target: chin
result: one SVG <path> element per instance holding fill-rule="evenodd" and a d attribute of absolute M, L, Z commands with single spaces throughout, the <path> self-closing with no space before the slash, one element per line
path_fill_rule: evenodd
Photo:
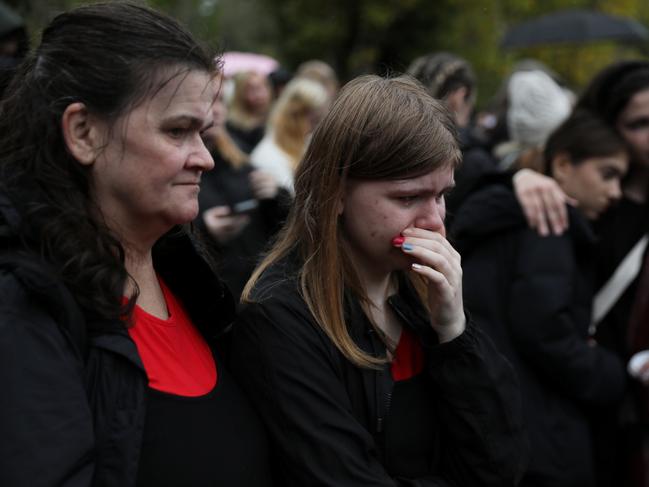
<path fill-rule="evenodd" d="M 172 215 L 170 215 L 169 221 L 174 225 L 182 225 L 191 222 L 198 216 L 199 210 L 197 203 L 193 205 L 188 205 L 184 208 L 180 209 Z"/>

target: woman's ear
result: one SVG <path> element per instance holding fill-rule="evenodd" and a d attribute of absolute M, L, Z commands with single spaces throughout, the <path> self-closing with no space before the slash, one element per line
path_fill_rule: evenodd
<path fill-rule="evenodd" d="M 69 151 L 78 162 L 84 165 L 92 165 L 95 161 L 104 143 L 102 126 L 97 118 L 91 115 L 84 104 L 80 102 L 76 102 L 69 105 L 65 110 L 62 116 L 62 129 L 65 142 Z"/>
<path fill-rule="evenodd" d="M 552 176 L 560 185 L 565 182 L 570 178 L 572 171 L 573 163 L 569 155 L 565 152 L 560 152 L 553 157 L 551 164 Z"/>

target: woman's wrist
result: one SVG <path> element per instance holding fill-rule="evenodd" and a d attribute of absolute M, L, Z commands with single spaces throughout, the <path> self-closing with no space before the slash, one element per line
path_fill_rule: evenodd
<path fill-rule="evenodd" d="M 452 324 L 443 326 L 433 326 L 433 328 L 437 334 L 440 343 L 446 343 L 451 341 L 458 337 L 463 333 L 466 328 L 466 318 L 463 312 L 461 318 L 456 321 Z"/>

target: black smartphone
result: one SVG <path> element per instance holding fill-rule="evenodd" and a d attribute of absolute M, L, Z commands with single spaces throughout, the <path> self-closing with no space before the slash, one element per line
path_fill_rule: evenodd
<path fill-rule="evenodd" d="M 255 199 L 250 199 L 235 203 L 230 206 L 231 214 L 243 214 L 248 213 L 252 211 L 258 207 L 258 201 Z"/>

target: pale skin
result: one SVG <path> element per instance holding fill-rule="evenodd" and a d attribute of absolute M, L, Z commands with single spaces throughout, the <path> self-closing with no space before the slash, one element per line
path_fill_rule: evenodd
<path fill-rule="evenodd" d="M 430 322 L 441 343 L 451 341 L 464 331 L 466 324 L 462 299 L 462 269 L 459 255 L 445 238 L 444 218 L 445 214 L 444 194 L 453 186 L 453 172 L 451 168 L 437 170 L 420 177 L 397 181 L 347 181 L 345 194 L 340 210 L 344 232 L 353 254 L 356 267 L 368 297 L 373 304 L 367 312 L 372 320 L 385 334 L 393 345 L 398 343 L 401 331 L 401 323 L 386 304 L 387 298 L 395 292 L 393 273 L 398 270 L 410 270 L 422 276 L 428 285 L 428 305 L 431 311 Z M 401 239 L 398 243 L 394 241 L 395 236 Z"/>
<path fill-rule="evenodd" d="M 73 103 L 65 109 L 62 119 L 63 134 L 69 150 L 79 163 L 90 167 L 94 199 L 105 222 L 119 239 L 125 249 L 125 267 L 140 291 L 137 304 L 148 313 L 163 319 L 168 318 L 168 311 L 153 264 L 152 247 L 159 238 L 175 225 L 191 221 L 198 213 L 198 194 L 201 173 L 213 168 L 213 161 L 203 142 L 202 135 L 212 124 L 212 107 L 216 93 L 212 77 L 201 71 L 189 71 L 173 78 L 150 98 L 145 100 L 115 122 L 112 132 L 104 121 L 92 115 L 82 103 Z M 134 284 L 128 280 L 123 295 L 131 295 Z M 171 76 L 172 70 L 161 75 Z"/>

